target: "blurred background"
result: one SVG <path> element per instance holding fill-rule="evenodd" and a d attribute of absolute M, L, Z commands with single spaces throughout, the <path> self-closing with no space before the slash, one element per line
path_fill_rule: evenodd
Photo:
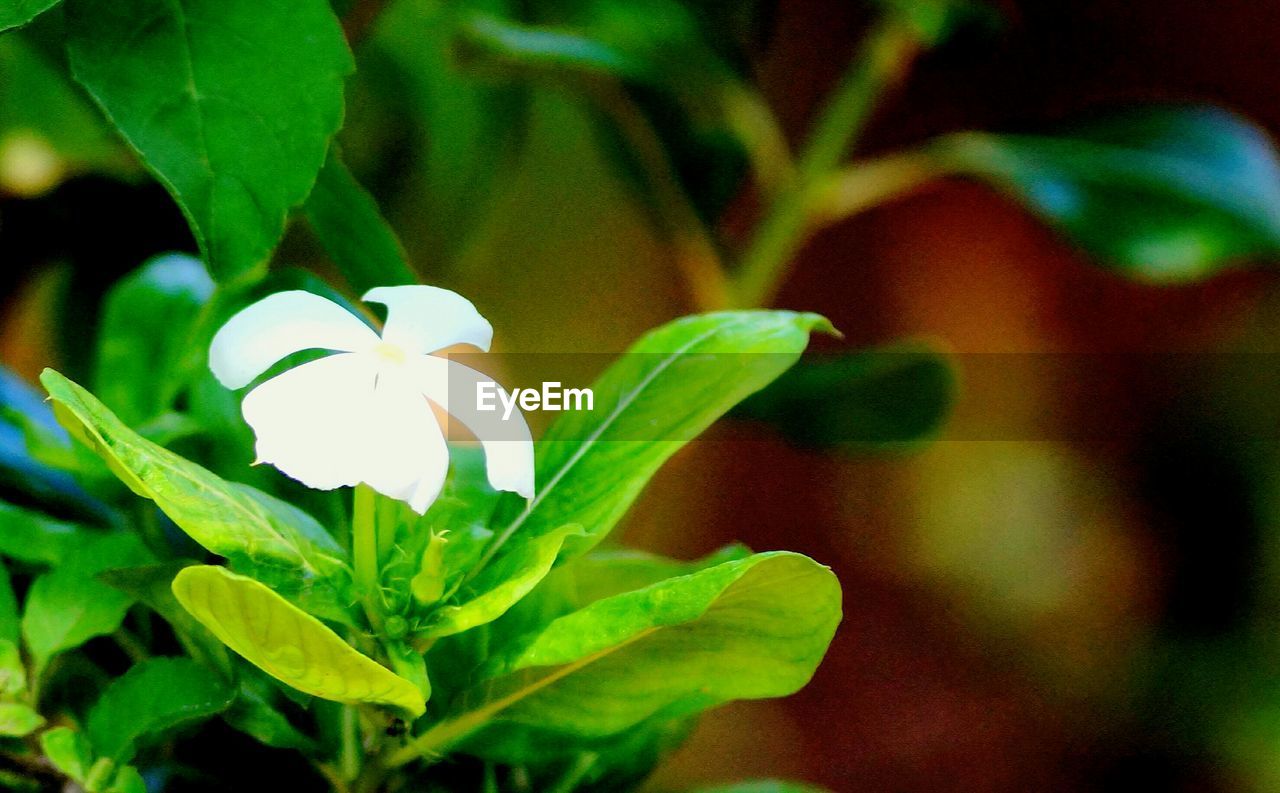
<path fill-rule="evenodd" d="M 620 535 L 628 544 L 689 558 L 738 539 L 757 549 L 794 548 L 834 567 L 845 589 L 845 620 L 812 684 L 792 698 L 717 709 L 648 784 L 653 791 L 759 776 L 800 779 L 835 790 L 1280 790 L 1280 464 L 1276 418 L 1280 407 L 1280 285 L 1264 253 L 1196 283 L 1157 284 L 1129 279 L 1009 197 L 978 182 L 938 178 L 819 231 L 798 252 L 773 306 L 825 313 L 845 335 L 817 343 L 828 354 L 910 339 L 947 351 L 957 387 L 948 422 L 924 441 L 812 449 L 759 422 L 727 422 L 685 449 L 653 481 Z M 699 308 L 676 266 L 672 243 L 635 185 L 635 163 L 601 109 L 609 94 L 548 74 L 518 80 L 449 36 L 449 8 L 424 0 L 395 0 L 376 16 L 347 8 L 360 70 L 350 83 L 343 154 L 389 217 L 424 279 L 462 291 L 493 321 L 502 352 L 619 352 L 646 329 Z M 1274 59 L 1280 2 L 1012 1 L 970 10 L 935 47 L 923 49 L 883 95 L 856 152 L 867 158 L 962 129 L 1038 132 L 1128 106 L 1175 102 L 1216 105 L 1280 133 L 1280 87 Z M 155 252 L 194 249 L 179 212 L 102 125 L 48 44 L 56 18 L 0 41 L 0 362 L 32 380 L 42 366 L 82 367 L 102 293 Z M 517 9 L 526 23 L 574 25 L 583 11 L 622 40 L 653 34 L 652 51 L 695 71 L 711 69 L 674 44 L 693 26 L 718 64 L 757 89 L 795 147 L 883 8 L 855 1 L 702 2 L 686 16 L 656 6 L 538 0 Z M 727 245 L 747 236 L 763 202 L 746 183 L 742 159 L 694 109 L 671 110 L 658 89 L 640 86 L 630 96 L 656 129 L 684 124 L 692 132 L 658 136 L 699 214 Z M 339 278 L 300 223 L 275 260 Z M 511 10 L 496 1 L 468 4 L 497 15 Z"/>

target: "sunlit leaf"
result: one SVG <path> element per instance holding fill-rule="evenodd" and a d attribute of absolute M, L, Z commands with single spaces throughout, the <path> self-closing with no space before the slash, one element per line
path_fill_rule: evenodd
<path fill-rule="evenodd" d="M 41 748 L 45 756 L 54 767 L 73 780 L 83 784 L 87 778 L 89 770 L 93 762 L 93 754 L 87 738 L 81 733 L 65 726 L 58 726 L 43 732 L 40 736 Z"/>
<path fill-rule="evenodd" d="M 1280 162 L 1273 144 L 1259 128 L 1225 111 L 1204 107 L 1147 107 L 1077 126 L 1054 136 L 967 133 L 944 139 L 931 151 L 944 168 L 987 180 L 1048 220 L 1080 246 L 1127 276 L 1160 283 L 1201 279 L 1250 259 L 1280 254 Z"/>
<path fill-rule="evenodd" d="M 794 363 L 807 344 L 811 330 L 831 327 L 818 315 L 778 311 L 746 311 L 700 315 L 678 320 L 645 335 L 594 384 L 594 410 L 562 413 L 538 445 L 536 496 L 524 510 L 522 499 L 508 499 L 498 522 L 499 534 L 524 542 L 571 523 L 585 527 L 585 536 L 566 539 L 564 554 L 585 552 L 607 535 L 662 462 L 741 400 L 768 384 Z"/>
<path fill-rule="evenodd" d="M 204 666 L 188 658 L 150 658 L 134 665 L 127 673 L 110 684 L 89 712 L 85 730 L 97 755 L 107 757 L 118 763 L 128 762 L 135 754 L 137 745 L 144 739 L 184 724 L 208 718 L 227 708 L 234 697 L 234 689 Z"/>
<path fill-rule="evenodd" d="M 55 402 L 56 413 L 69 431 L 106 461 L 112 470 L 134 493 L 154 501 L 175 523 L 206 549 L 224 556 L 301 571 L 313 576 L 337 576 L 343 571 L 342 550 L 322 526 L 292 506 L 246 486 L 227 482 L 189 461 L 138 436 L 87 391 L 50 369 L 40 378 Z"/>
<path fill-rule="evenodd" d="M 325 0 L 265 3 L 248 0 L 127 0 L 105 4 L 95 0 L 71 0 L 65 4 L 69 59 L 75 75 L 184 210 L 212 272 L 219 281 L 232 282 L 259 277 L 284 229 L 286 217 L 309 193 L 343 114 L 343 78 L 353 70 L 352 59 L 335 16 Z"/>
<path fill-rule="evenodd" d="M 0 736 L 11 737 L 23 737 L 33 732 L 45 723 L 44 718 L 31 708 L 25 704 L 9 702 L 0 703 Z"/>
<path fill-rule="evenodd" d="M 6 699 L 16 697 L 26 690 L 27 684 L 25 669 L 18 648 L 17 639 L 0 638 L 0 699 Z"/>
<path fill-rule="evenodd" d="M 349 703 L 375 703 L 393 706 L 416 718 L 426 710 L 423 698 L 414 685 L 356 651 L 329 628 L 256 581 L 218 567 L 196 566 L 184 569 L 174 578 L 173 591 L 182 605 L 234 651 L 275 678 L 303 692 L 326 699 Z"/>
<path fill-rule="evenodd" d="M 582 534 L 580 526 L 567 526 L 519 545 L 512 551 L 484 569 L 474 580 L 465 585 L 459 596 L 460 604 L 443 607 L 434 613 L 422 636 L 448 636 L 495 620 L 531 591 L 550 571 L 566 537 Z"/>
<path fill-rule="evenodd" d="M 651 717 L 676 718 L 734 699 L 786 696 L 805 684 L 821 659 L 840 619 L 840 587 L 829 570 L 802 556 L 783 552 L 760 554 L 603 599 L 559 619 L 488 662 L 486 679 L 463 697 L 455 715 L 421 737 L 416 746 L 431 745 L 437 734 L 445 742 L 471 725 L 491 724 L 465 743 L 466 750 L 484 755 L 490 747 L 502 745 L 506 730 L 539 730 L 571 737 L 595 738 L 618 734 Z"/>

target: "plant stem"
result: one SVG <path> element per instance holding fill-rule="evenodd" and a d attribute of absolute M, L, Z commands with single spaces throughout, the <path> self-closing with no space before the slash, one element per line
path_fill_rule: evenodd
<path fill-rule="evenodd" d="M 946 174 L 947 166 L 926 150 L 913 150 L 852 164 L 834 173 L 811 191 L 807 212 L 812 226 L 816 227 L 842 219 L 906 194 L 926 183 Z"/>
<path fill-rule="evenodd" d="M 366 615 L 376 631 L 381 628 L 382 608 L 380 603 L 376 493 L 366 485 L 360 484 L 354 487 L 352 521 L 352 547 L 355 581 L 358 590 L 362 596 Z"/>
<path fill-rule="evenodd" d="M 674 252 L 675 263 L 683 275 L 696 308 L 701 311 L 724 310 L 731 302 L 728 280 L 720 255 L 703 220 L 699 217 L 683 188 L 661 140 L 650 123 L 620 85 L 609 80 L 590 83 L 598 100 L 629 144 L 641 167 L 655 218 L 666 234 Z"/>
<path fill-rule="evenodd" d="M 888 14 L 876 24 L 828 102 L 800 155 L 795 176 L 790 185 L 781 191 L 768 210 L 744 254 L 735 281 L 735 297 L 740 306 L 761 306 L 772 300 L 806 232 L 811 191 L 820 184 L 837 165 L 865 127 L 879 99 L 887 88 L 899 81 L 921 46 L 918 30 L 895 14 Z"/>
<path fill-rule="evenodd" d="M 579 755 L 571 766 L 567 769 L 565 773 L 552 787 L 548 789 L 546 793 L 573 793 L 582 782 L 598 760 L 598 755 L 594 752 L 586 752 Z"/>
<path fill-rule="evenodd" d="M 347 783 L 354 780 L 360 775 L 361 767 L 361 759 L 359 725 L 357 708 L 353 705 L 345 705 L 342 711 L 341 738 L 341 776 Z"/>

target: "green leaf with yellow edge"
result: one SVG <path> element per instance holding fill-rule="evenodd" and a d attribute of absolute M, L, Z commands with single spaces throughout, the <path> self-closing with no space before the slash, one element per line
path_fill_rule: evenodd
<path fill-rule="evenodd" d="M 45 719 L 27 705 L 9 702 L 11 703 L 0 703 L 0 736 L 9 737 L 23 737 L 33 732 L 45 723 Z"/>
<path fill-rule="evenodd" d="M 192 462 L 149 441 L 132 431 L 87 390 L 48 368 L 40 379 L 54 401 L 55 413 L 69 432 L 101 457 L 120 480 L 136 494 L 154 501 L 178 526 L 210 552 L 273 567 L 296 569 L 310 576 L 339 577 L 345 570 L 342 548 L 317 522 L 292 506 L 246 486 L 228 482 Z"/>
<path fill-rule="evenodd" d="M 298 690 L 325 699 L 351 704 L 370 703 L 392 706 L 415 718 L 425 712 L 425 701 L 415 686 L 351 647 L 332 630 L 261 583 L 216 566 L 193 566 L 181 570 L 174 579 L 173 590 L 180 603 L 232 650 L 277 679 Z"/>
<path fill-rule="evenodd" d="M 70 0 L 66 4 L 67 51 L 73 73 L 183 209 L 214 277 L 221 283 L 243 282 L 265 275 L 267 261 L 284 230 L 288 213 L 308 196 L 343 116 L 344 79 L 355 67 L 338 21 L 326 0 L 296 0 L 265 3 L 254 0 Z"/>

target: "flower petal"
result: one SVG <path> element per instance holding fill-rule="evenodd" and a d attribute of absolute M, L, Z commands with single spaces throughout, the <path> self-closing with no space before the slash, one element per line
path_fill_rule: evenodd
<path fill-rule="evenodd" d="M 455 344 L 469 344 L 487 352 L 493 336 L 492 327 L 467 299 L 449 290 L 425 285 L 407 285 L 375 288 L 363 295 L 363 301 L 384 304 L 388 311 L 382 339 L 403 349 L 406 353 L 419 355 L 431 353 Z"/>
<path fill-rule="evenodd" d="M 369 468 L 372 449 L 363 421 L 373 410 L 374 383 L 377 367 L 367 357 L 356 354 L 338 354 L 303 364 L 266 381 L 249 392 L 241 403 L 244 418 L 257 434 L 256 450 L 259 461 L 271 463 L 287 475 L 312 488 L 325 489 L 354 485 L 362 481 L 364 472 Z"/>
<path fill-rule="evenodd" d="M 223 386 L 234 389 L 245 386 L 275 363 L 288 355 L 307 349 L 325 349 L 347 352 L 365 350 L 378 343 L 378 335 L 356 316 L 332 301 L 306 291 L 292 290 L 273 294 L 250 305 L 231 317 L 214 336 L 209 353 L 209 366 Z"/>
<path fill-rule="evenodd" d="M 503 419 L 502 396 L 497 400 L 498 410 L 480 411 L 477 397 L 477 387 L 480 383 L 491 384 L 509 400 L 510 396 L 490 376 L 452 360 L 429 355 L 412 358 L 405 367 L 413 372 L 418 390 L 429 399 L 439 405 L 464 425 L 480 440 L 485 452 L 487 473 L 490 484 L 497 490 L 516 492 L 526 498 L 533 498 L 535 487 L 533 442 L 528 425 L 519 409 L 513 409 L 509 418 Z"/>
<path fill-rule="evenodd" d="M 374 397 L 373 413 L 370 417 L 369 436 L 376 445 L 376 451 L 362 480 L 380 493 L 407 502 L 414 511 L 423 514 L 441 492 L 448 470 L 449 451 L 441 428 L 429 404 L 401 367 L 384 367 L 379 375 Z"/>
<path fill-rule="evenodd" d="M 448 465 L 448 452 L 443 435 L 427 401 L 403 375 L 389 374 L 375 357 L 359 354 L 338 354 L 298 366 L 259 385 L 247 394 L 242 405 L 245 418 L 255 431 L 259 461 L 272 463 L 285 474 L 316 490 L 365 483 L 382 494 L 408 502 L 418 512 L 423 514 L 442 488 Z"/>

